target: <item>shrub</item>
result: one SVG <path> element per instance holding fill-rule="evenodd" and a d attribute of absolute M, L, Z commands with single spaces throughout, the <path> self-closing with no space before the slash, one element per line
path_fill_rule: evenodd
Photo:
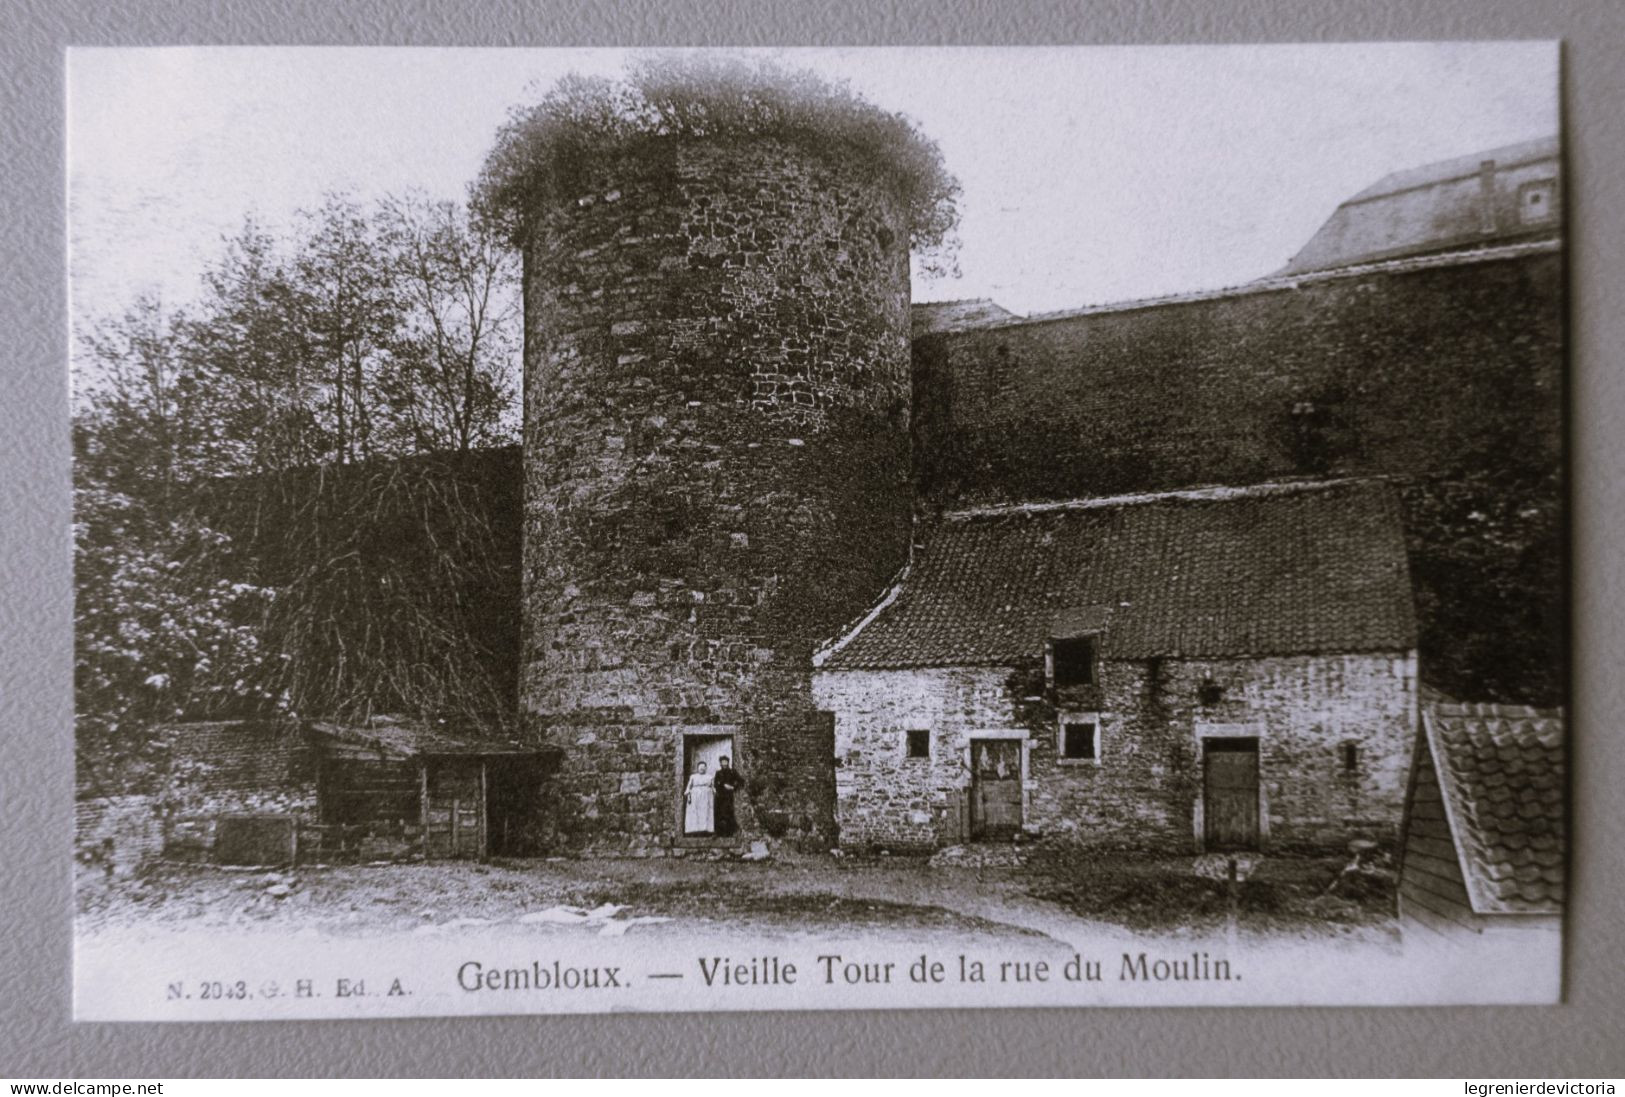
<path fill-rule="evenodd" d="M 905 116 L 876 107 L 848 87 L 807 71 L 787 69 L 771 61 L 730 56 L 653 57 L 634 64 L 622 81 L 572 75 L 562 78 L 537 104 L 512 110 L 476 182 L 473 206 L 522 247 L 538 209 L 578 194 L 586 168 L 609 154 L 623 151 L 641 141 L 673 137 L 731 139 L 770 137 L 794 142 L 850 160 L 861 160 L 890 176 L 907 206 L 912 244 L 928 274 L 951 266 L 959 184 L 943 165 L 940 150 Z"/>
<path fill-rule="evenodd" d="M 76 709 L 81 720 L 107 730 L 144 726 L 167 719 L 235 712 L 246 706 L 275 711 L 279 700 L 254 681 L 263 652 L 256 624 L 273 601 L 275 591 L 230 577 L 223 561 L 231 547 L 228 537 L 187 516 L 156 523 L 129 497 L 96 485 L 76 487 L 74 537 L 77 590 L 75 621 Z"/>

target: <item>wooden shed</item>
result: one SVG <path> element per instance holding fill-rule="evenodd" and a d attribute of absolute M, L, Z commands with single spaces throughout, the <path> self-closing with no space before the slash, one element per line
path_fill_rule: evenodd
<path fill-rule="evenodd" d="M 359 727 L 317 723 L 311 727 L 316 744 L 318 812 L 322 826 L 335 829 L 339 841 L 372 840 L 382 848 L 394 840 L 430 859 L 482 859 L 489 856 L 514 856 L 539 852 L 542 787 L 552 756 L 547 752 L 476 729 L 460 729 L 386 720 Z"/>
<path fill-rule="evenodd" d="M 1565 733 L 1563 711 L 1490 704 L 1424 703 L 1406 805 L 1399 887 L 1399 910 L 1407 939 L 1471 946 L 1482 941 L 1512 946 L 1531 959 L 1548 950 L 1554 971 L 1560 954 L 1566 854 Z"/>

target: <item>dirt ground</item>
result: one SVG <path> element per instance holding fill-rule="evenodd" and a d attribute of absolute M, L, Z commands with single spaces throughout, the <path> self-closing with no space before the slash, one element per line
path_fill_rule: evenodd
<path fill-rule="evenodd" d="M 1079 849 L 1044 847 L 1034 853 L 1028 867 L 1034 881 L 1032 895 L 1061 905 L 1080 916 L 1102 918 L 1134 929 L 1159 930 L 1179 926 L 1203 929 L 1226 924 L 1232 912 L 1242 925 L 1255 931 L 1293 931 L 1307 927 L 1379 927 L 1394 920 L 1396 880 L 1389 860 L 1379 853 L 1361 857 L 1356 872 L 1348 857 L 1242 856 L 1234 890 L 1227 880 L 1227 857 L 1138 859 L 1106 856 Z"/>
<path fill-rule="evenodd" d="M 1267 857 L 1245 867 L 1233 910 L 1224 874 L 1186 858 L 1155 860 L 1094 856 L 1038 849 L 1003 864 L 956 863 L 953 858 L 806 858 L 760 862 L 671 860 L 546 860 L 313 867 L 274 872 L 163 864 L 123 879 L 86 869 L 78 880 L 79 933 L 91 935 L 137 924 L 157 929 L 287 930 L 313 927 L 325 933 L 419 932 L 438 926 L 512 922 L 559 908 L 613 910 L 598 920 L 651 919 L 633 926 L 639 935 L 722 927 L 757 931 L 942 933 L 1014 938 L 1146 931 L 1200 934 L 1227 928 L 1244 936 L 1351 936 L 1377 940 L 1394 935 L 1392 888 L 1381 876 L 1338 882 L 1341 861 Z"/>

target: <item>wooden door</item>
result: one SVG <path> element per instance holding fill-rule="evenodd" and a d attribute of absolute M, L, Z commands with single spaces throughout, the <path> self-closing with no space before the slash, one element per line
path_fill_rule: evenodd
<path fill-rule="evenodd" d="M 456 760 L 429 764 L 425 777 L 425 830 L 426 852 L 429 857 L 474 858 L 484 857 L 484 782 L 479 760 Z"/>
<path fill-rule="evenodd" d="M 1205 848 L 1209 850 L 1257 849 L 1259 840 L 1259 768 L 1258 741 L 1252 738 L 1208 739 L 1204 741 L 1204 782 L 1203 791 Z"/>
<path fill-rule="evenodd" d="M 453 856 L 463 858 L 479 857 L 481 850 L 481 813 L 478 799 L 461 798 L 452 801 L 453 829 L 452 845 Z"/>
<path fill-rule="evenodd" d="M 973 838 L 1011 837 L 1021 829 L 1022 821 L 1022 741 L 1018 739 L 972 739 L 971 744 L 971 830 Z"/>

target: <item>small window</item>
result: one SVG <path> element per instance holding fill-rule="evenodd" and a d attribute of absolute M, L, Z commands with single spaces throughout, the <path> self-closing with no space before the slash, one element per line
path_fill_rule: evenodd
<path fill-rule="evenodd" d="M 1067 761 L 1098 761 L 1098 730 L 1099 726 L 1097 722 L 1071 722 L 1061 725 L 1059 751 L 1061 759 Z"/>
<path fill-rule="evenodd" d="M 1345 741 L 1340 744 L 1340 755 L 1342 768 L 1345 773 L 1353 773 L 1358 770 L 1359 760 L 1359 744 L 1354 741 Z"/>
<path fill-rule="evenodd" d="M 1090 636 L 1053 639 L 1051 645 L 1053 684 L 1059 688 L 1090 685 L 1095 683 L 1095 638 Z"/>
<path fill-rule="evenodd" d="M 1527 183 L 1521 188 L 1519 194 L 1519 215 L 1522 224 L 1530 224 L 1549 220 L 1554 214 L 1555 183 L 1551 179 Z"/>
<path fill-rule="evenodd" d="M 1198 700 L 1204 706 L 1211 706 L 1219 703 L 1224 697 L 1224 688 L 1210 679 L 1205 679 L 1198 688 Z"/>
<path fill-rule="evenodd" d="M 906 745 L 906 757 L 913 759 L 925 759 L 930 757 L 930 735 L 928 730 L 921 729 L 909 730 L 905 733 Z"/>

